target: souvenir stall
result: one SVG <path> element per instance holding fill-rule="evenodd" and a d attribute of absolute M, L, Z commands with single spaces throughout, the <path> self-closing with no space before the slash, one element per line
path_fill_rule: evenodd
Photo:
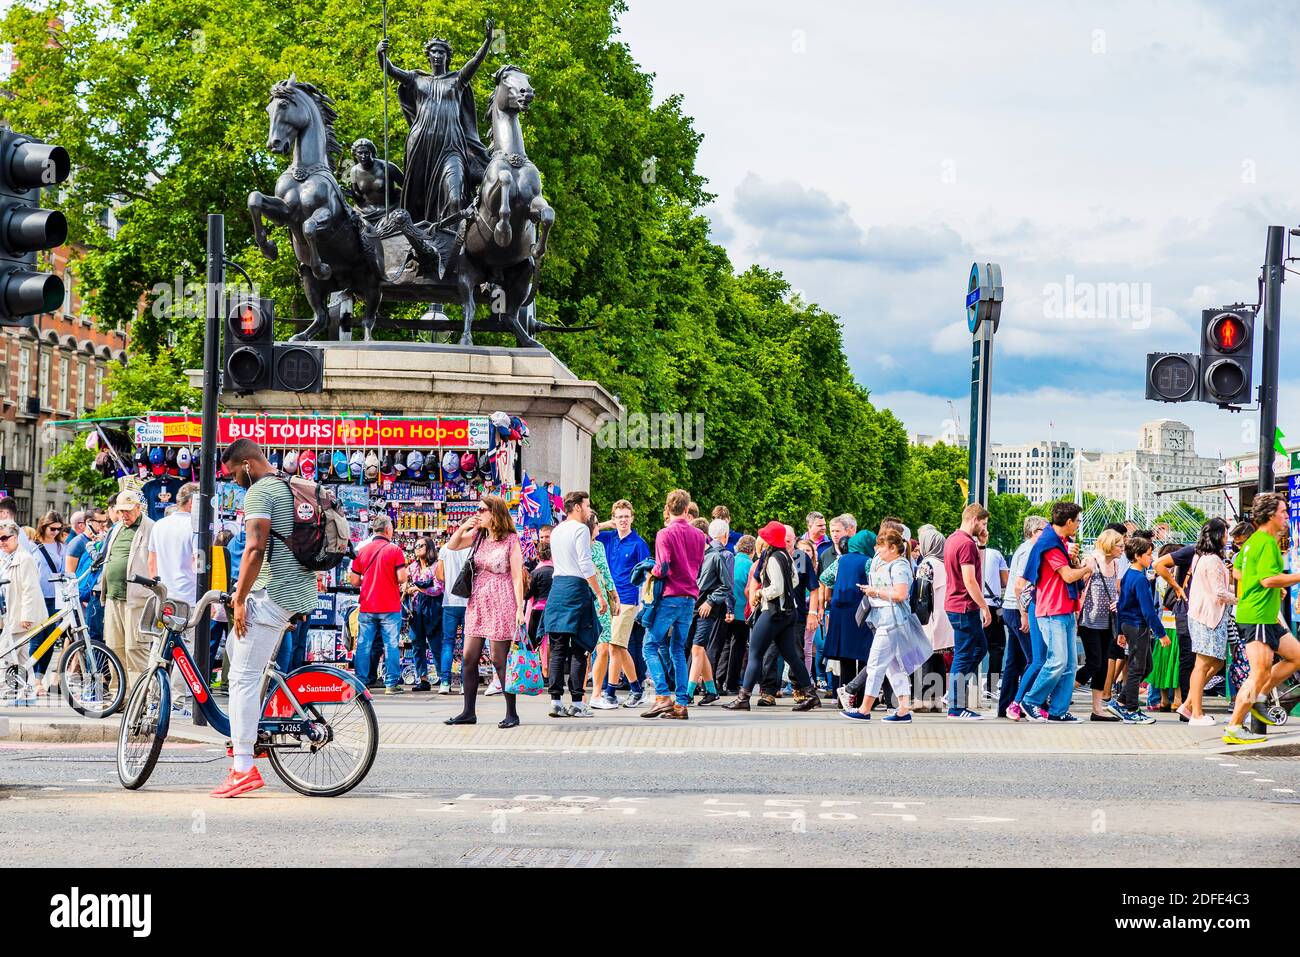
<path fill-rule="evenodd" d="M 429 536 L 439 548 L 455 526 L 475 513 L 482 495 L 503 496 L 517 519 L 526 559 L 534 557 L 539 527 L 552 522 L 560 490 L 550 481 L 538 486 L 522 467 L 521 449 L 528 445 L 529 425 L 522 418 L 498 411 L 489 416 L 449 417 L 222 415 L 219 420 L 218 455 L 234 440 L 247 437 L 259 443 L 277 469 L 318 481 L 331 489 L 348 518 L 354 547 L 368 539 L 371 520 L 385 512 L 393 522 L 394 540 L 410 556 L 418 539 Z M 100 456 L 100 468 L 142 491 L 151 518 L 162 518 L 182 483 L 198 479 L 201 430 L 198 414 L 156 412 L 141 417 L 133 424 L 133 448 Z M 347 581 L 350 560 L 317 575 L 321 603 L 309 622 L 309 659 L 347 662 L 354 646 L 357 591 Z M 243 489 L 217 472 L 216 511 L 218 525 L 238 536 L 242 528 Z"/>

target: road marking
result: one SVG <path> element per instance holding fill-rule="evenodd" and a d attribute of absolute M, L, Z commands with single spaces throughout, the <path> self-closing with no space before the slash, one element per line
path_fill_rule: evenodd
<path fill-rule="evenodd" d="M 1222 763 L 1218 766 L 1228 768 L 1234 768 L 1239 766 L 1234 763 Z"/>
<path fill-rule="evenodd" d="M 1239 774 L 1248 775 L 1253 775 L 1259 773 L 1252 770 L 1244 770 L 1236 772 Z"/>
<path fill-rule="evenodd" d="M 1272 791 L 1279 793 L 1295 793 L 1294 789 L 1288 788 L 1273 788 Z"/>
<path fill-rule="evenodd" d="M 969 817 L 955 817 L 945 818 L 949 821 L 953 821 L 979 823 L 994 823 L 1011 822 L 1016 819 L 1010 818 L 977 815 Z"/>
<path fill-rule="evenodd" d="M 1275 783 L 1274 779 L 1256 778 L 1257 783 Z"/>
<path fill-rule="evenodd" d="M 872 812 L 871 816 L 891 818 L 898 818 L 905 822 L 914 822 L 918 820 L 915 815 L 904 813 L 898 813 Z"/>

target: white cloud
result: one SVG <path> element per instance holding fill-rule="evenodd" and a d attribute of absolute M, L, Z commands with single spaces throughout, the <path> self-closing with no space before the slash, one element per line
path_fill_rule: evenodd
<path fill-rule="evenodd" d="M 1083 6 L 1011 2 L 990 7 L 940 0 L 924 5 L 849 5 L 820 0 L 701 4 L 684 0 L 633 0 L 621 23 L 633 56 L 656 75 L 656 96 L 680 93 L 703 138 L 698 162 L 729 228 L 715 231 L 741 269 L 752 261 L 780 270 L 807 297 L 842 317 L 849 362 L 879 402 L 916 396 L 925 420 L 948 417 L 942 397 L 968 395 L 970 345 L 961 300 L 971 259 L 1001 262 L 1007 291 L 995 357 L 995 388 L 1034 400 L 1000 407 L 999 425 L 1030 438 L 1046 429 L 1038 403 L 1058 405 L 1057 430 L 1064 437 L 1072 398 L 1106 396 L 1104 422 L 1089 414 L 1078 440 L 1112 445 L 1164 410 L 1142 400 L 1146 351 L 1194 351 L 1200 310 L 1239 300 L 1254 303 L 1266 225 L 1300 223 L 1300 181 L 1292 158 L 1300 154 L 1300 126 L 1275 120 L 1289 114 L 1300 69 L 1300 27 L 1258 0 L 1243 0 L 1260 18 L 1243 15 L 1238 0 L 1157 0 L 1141 5 L 1105 0 Z M 1094 305 L 1118 284 L 1139 290 L 1140 315 L 1112 309 L 1045 317 L 1051 293 L 1091 285 Z M 1219 445 L 1230 445 L 1242 421 L 1208 407 L 1170 406 Z M 1283 381 L 1300 387 L 1300 334 L 1283 341 Z"/>

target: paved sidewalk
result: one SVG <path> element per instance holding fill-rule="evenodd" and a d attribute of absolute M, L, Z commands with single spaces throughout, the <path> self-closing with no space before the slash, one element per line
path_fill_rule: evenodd
<path fill-rule="evenodd" d="M 381 747 L 408 750 L 461 751 L 508 750 L 567 753 L 576 752 L 692 752 L 795 753 L 815 755 L 886 753 L 1143 755 L 1166 754 L 1214 754 L 1300 744 L 1300 724 L 1270 731 L 1267 744 L 1247 748 L 1224 746 L 1221 740 L 1222 726 L 1192 729 L 1172 714 L 1159 714 L 1153 726 L 1087 722 L 1087 704 L 1078 699 L 1073 710 L 1085 719 L 1070 725 L 1013 722 L 996 718 L 990 709 L 981 722 L 954 722 L 939 714 L 917 714 L 911 725 L 889 725 L 879 720 L 885 712 L 877 711 L 870 722 L 850 721 L 827 703 L 817 712 L 794 714 L 789 699 L 781 699 L 775 708 L 757 708 L 746 714 L 725 711 L 718 705 L 692 708 L 688 722 L 639 718 L 640 710 L 595 711 L 593 718 L 548 718 L 549 699 L 544 696 L 521 699 L 521 726 L 504 731 L 495 726 L 505 713 L 502 698 L 479 695 L 477 725 L 450 727 L 442 722 L 462 709 L 461 697 L 421 693 L 386 696 L 381 691 L 373 698 L 379 722 Z M 115 741 L 120 719 L 89 720 L 62 706 L 0 710 L 0 724 L 9 719 L 9 741 L 82 742 Z M 225 742 L 212 729 L 181 720 L 172 724 L 168 741 Z"/>

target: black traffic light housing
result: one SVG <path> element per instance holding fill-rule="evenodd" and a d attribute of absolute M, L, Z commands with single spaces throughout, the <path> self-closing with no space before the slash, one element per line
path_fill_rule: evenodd
<path fill-rule="evenodd" d="M 1226 307 L 1202 311 L 1200 374 L 1201 400 L 1223 406 L 1246 406 L 1251 402 L 1255 311 L 1248 307 Z"/>
<path fill-rule="evenodd" d="M 274 301 L 266 298 L 253 298 L 233 302 L 228 311 L 224 330 L 223 391 L 237 393 L 248 393 L 271 388 L 274 341 Z"/>
<path fill-rule="evenodd" d="M 65 293 L 62 279 L 57 275 L 36 271 L 37 253 L 61 246 L 67 239 L 67 221 L 62 211 L 42 209 L 39 204 L 41 189 L 65 181 L 70 171 L 70 158 L 64 148 L 39 142 L 28 136 L 7 130 L 0 130 L 0 326 L 33 326 L 35 315 L 56 310 L 64 303 Z"/>
<path fill-rule="evenodd" d="M 1147 355 L 1146 389 L 1145 399 L 1168 402 L 1198 401 L 1200 397 L 1201 379 L 1201 360 L 1199 355 L 1184 353 L 1152 353 Z"/>
<path fill-rule="evenodd" d="M 276 391 L 286 391 L 302 393 L 318 393 L 322 391 L 323 379 L 323 352 L 322 348 L 292 343 L 274 345 L 272 364 L 272 389 Z"/>
<path fill-rule="evenodd" d="M 304 393 L 320 393 L 323 381 L 323 352 L 319 347 L 292 343 L 276 343 L 274 337 L 274 301 L 266 298 L 253 298 L 233 302 L 227 314 L 224 334 L 223 387 L 225 391 L 242 394 L 265 390 Z"/>

